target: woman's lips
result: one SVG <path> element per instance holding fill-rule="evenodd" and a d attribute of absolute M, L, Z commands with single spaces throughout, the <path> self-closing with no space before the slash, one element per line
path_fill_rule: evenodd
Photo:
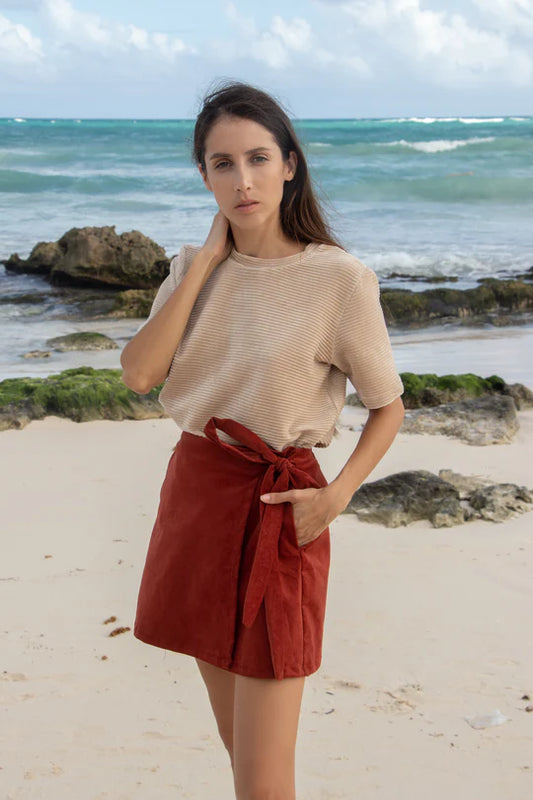
<path fill-rule="evenodd" d="M 254 209 L 258 204 L 257 200 L 252 202 L 241 205 L 236 206 L 236 210 L 243 212 L 249 212 Z"/>

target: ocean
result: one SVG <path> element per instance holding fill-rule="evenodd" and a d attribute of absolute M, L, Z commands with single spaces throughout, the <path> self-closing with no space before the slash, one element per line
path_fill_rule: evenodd
<path fill-rule="evenodd" d="M 459 278 L 436 285 L 470 288 L 483 276 L 508 277 L 533 265 L 533 116 L 500 117 L 348 119 L 293 121 L 304 147 L 316 189 L 332 228 L 345 247 L 377 272 L 382 286 L 403 286 L 417 292 L 435 284 L 388 277 L 391 271 L 406 276 Z M 115 225 L 118 233 L 136 228 L 163 246 L 170 257 L 185 243 L 202 243 L 218 206 L 205 188 L 191 157 L 193 120 L 0 119 L 0 251 L 4 259 L 14 252 L 25 258 L 38 241 L 55 241 L 71 227 Z M 532 327 L 523 325 L 497 328 L 452 330 L 449 325 L 420 332 L 390 331 L 399 370 L 495 374 L 533 386 Z M 32 349 L 46 349 L 45 338 L 78 330 L 98 330 L 114 337 L 121 348 L 139 325 L 135 320 L 86 321 L 61 318 L 63 309 L 52 304 L 0 303 L 0 379 L 20 375 L 44 375 L 75 365 L 119 366 L 119 350 L 100 353 L 58 353 L 47 359 L 23 359 L 22 354 Z M 48 284 L 38 277 L 8 275 L 0 264 L 0 296 L 37 291 L 47 294 Z"/>

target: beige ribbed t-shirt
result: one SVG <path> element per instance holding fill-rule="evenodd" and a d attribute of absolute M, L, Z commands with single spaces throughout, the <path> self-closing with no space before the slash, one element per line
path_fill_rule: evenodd
<path fill-rule="evenodd" d="M 397 371 L 379 297 L 377 273 L 337 246 L 309 243 L 303 252 L 277 259 L 263 259 L 232 251 L 229 257 L 215 268 L 198 295 L 158 400 L 181 429 L 204 437 L 203 427 L 211 416 L 232 418 L 250 428 L 270 446 L 280 451 L 289 445 L 304 447 L 326 447 L 338 433 L 337 422 L 346 398 L 347 376 L 368 409 L 385 406 L 403 393 L 404 387 Z M 148 317 L 139 330 L 159 311 L 181 280 L 201 246 L 185 244 L 171 261 L 169 273 L 160 286 Z M 224 442 L 239 443 L 221 430 L 217 433 Z"/>

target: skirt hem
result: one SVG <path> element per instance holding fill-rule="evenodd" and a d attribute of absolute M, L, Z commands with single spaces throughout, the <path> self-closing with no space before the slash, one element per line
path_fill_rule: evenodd
<path fill-rule="evenodd" d="M 163 649 L 182 654 L 198 658 L 222 669 L 247 677 L 253 677 L 265 679 L 281 680 L 285 678 L 294 677 L 306 677 L 318 671 L 320 663 L 314 668 L 309 671 L 293 672 L 285 672 L 282 678 L 276 678 L 272 672 L 268 674 L 259 674 L 256 669 L 253 674 L 245 667 L 236 662 L 231 663 L 226 659 L 221 658 L 219 654 L 214 653 L 197 648 L 183 646 L 172 646 L 155 641 L 148 635 L 139 630 L 135 629 L 133 633 L 134 637 L 146 644 Z"/>

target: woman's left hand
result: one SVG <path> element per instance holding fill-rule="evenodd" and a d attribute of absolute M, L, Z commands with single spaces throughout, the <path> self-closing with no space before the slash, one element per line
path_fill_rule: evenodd
<path fill-rule="evenodd" d="M 322 533 L 325 529 L 346 507 L 341 505 L 338 498 L 327 491 L 328 486 L 319 488 L 292 489 L 286 491 L 261 495 L 259 499 L 270 504 L 289 502 L 293 503 L 293 515 L 297 538 L 300 546 L 310 543 Z"/>

